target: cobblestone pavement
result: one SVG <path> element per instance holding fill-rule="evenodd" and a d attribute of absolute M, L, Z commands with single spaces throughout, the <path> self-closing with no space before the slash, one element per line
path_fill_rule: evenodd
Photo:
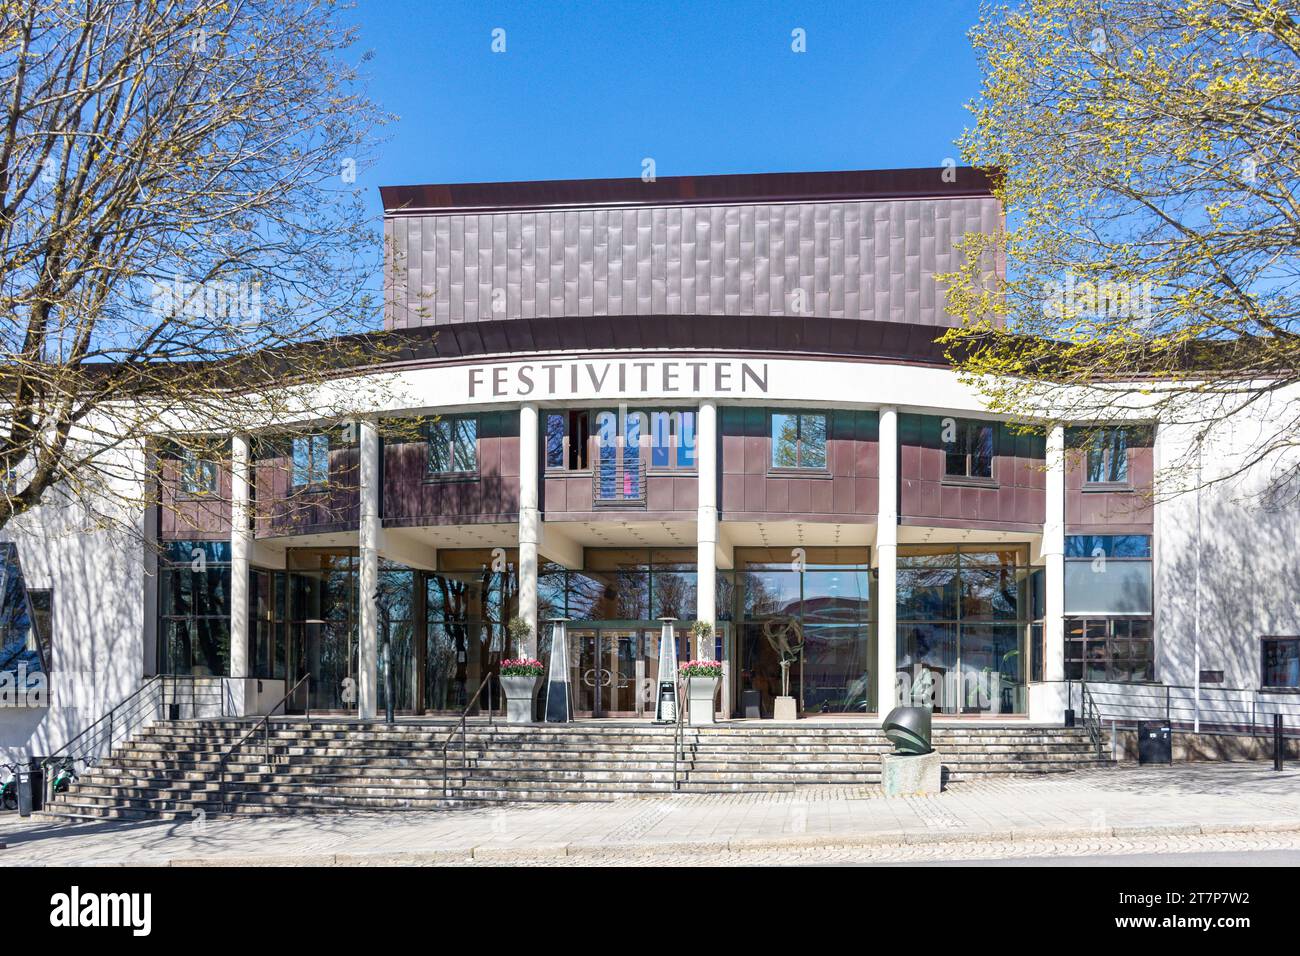
<path fill-rule="evenodd" d="M 934 797 L 885 798 L 877 788 L 827 788 L 771 793 L 657 796 L 595 804 L 531 805 L 439 811 L 220 818 L 174 822 L 106 821 L 74 825 L 0 817 L 0 865 L 476 865 L 491 864 L 564 865 L 873 863 L 1136 854 L 1241 852 L 1300 849 L 1300 770 L 1274 773 L 1266 763 L 1116 769 L 959 784 Z"/>
<path fill-rule="evenodd" d="M 1290 851 L 1300 854 L 1300 833 L 1279 834 L 1241 834 L 1212 837 L 1182 836 L 1008 841 L 1004 843 L 948 841 L 919 845 L 897 844 L 874 847 L 839 847 L 829 846 L 701 853 L 688 851 L 651 852 L 627 852 L 614 847 L 602 852 L 588 851 L 577 856 L 512 860 L 512 865 L 533 866 L 758 866 L 881 865 L 1006 860 L 1066 859 L 1106 856 L 1122 864 L 1124 857 L 1229 853 L 1259 853 L 1263 851 Z M 498 859 L 476 860 L 472 858 L 438 865 L 465 866 L 500 865 Z M 1257 866 L 1260 857 L 1251 857 Z M 1273 865 L 1290 865 L 1280 861 Z"/>

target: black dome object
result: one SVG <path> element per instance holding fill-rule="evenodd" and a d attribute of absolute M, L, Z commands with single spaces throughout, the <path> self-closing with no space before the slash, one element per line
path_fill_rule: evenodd
<path fill-rule="evenodd" d="M 928 708 L 911 706 L 899 706 L 889 712 L 885 718 L 882 729 L 885 735 L 895 748 L 895 753 L 915 755 L 925 754 L 931 752 L 931 713 Z"/>

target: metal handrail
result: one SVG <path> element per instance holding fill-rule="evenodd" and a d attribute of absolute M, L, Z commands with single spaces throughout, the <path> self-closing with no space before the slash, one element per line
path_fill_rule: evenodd
<path fill-rule="evenodd" d="M 308 705 L 304 711 L 305 718 L 310 720 L 310 671 L 299 678 L 283 697 L 273 705 L 249 731 L 221 757 L 219 762 L 218 797 L 223 814 L 227 810 L 226 793 L 226 769 L 229 761 L 236 751 L 244 745 L 260 728 L 263 732 L 263 758 L 269 769 L 270 763 L 269 736 L 269 720 L 276 710 L 287 702 L 305 682 L 307 686 Z"/>
<path fill-rule="evenodd" d="M 1245 735 L 1256 736 L 1271 734 L 1271 717 L 1281 712 L 1294 725 L 1300 722 L 1300 696 L 1284 691 L 1215 685 L 1182 685 L 1127 681 L 1089 681 L 1067 680 L 1067 688 L 1077 683 L 1082 687 L 1086 686 L 1099 722 L 1110 721 L 1117 727 L 1133 727 L 1141 719 L 1163 719 L 1172 726 L 1200 726 L 1201 732 L 1219 735 Z M 1104 708 L 1114 712 L 1108 715 L 1102 712 Z"/>
<path fill-rule="evenodd" d="M 46 759 L 52 760 L 70 750 L 107 721 L 111 727 L 114 716 L 119 710 L 132 705 L 135 700 L 146 691 L 160 686 L 161 674 L 150 678 L 135 691 L 121 701 L 66 744 L 59 751 Z"/>
<path fill-rule="evenodd" d="M 1084 727 L 1093 743 L 1099 758 L 1102 754 L 1103 750 L 1099 712 L 1086 684 L 1081 683 L 1081 708 Z"/>
<path fill-rule="evenodd" d="M 482 693 L 496 675 L 489 671 L 460 715 L 457 728 L 452 730 L 442 748 L 443 764 L 443 783 L 444 799 L 450 798 L 449 783 L 449 765 L 448 760 L 449 750 L 457 734 L 461 734 L 462 744 L 462 770 L 468 773 L 467 745 L 467 719 Z M 488 711 L 491 720 L 495 721 L 495 713 L 492 704 L 492 691 L 489 689 Z"/>
<path fill-rule="evenodd" d="M 56 774 L 49 772 L 52 766 L 60 768 L 72 766 L 75 771 L 78 760 L 84 764 L 83 769 L 92 766 L 97 758 L 87 755 L 103 742 L 106 746 L 104 757 L 111 757 L 115 738 L 119 736 L 126 739 L 148 721 L 150 712 L 167 704 L 167 688 L 170 681 L 174 697 L 177 683 L 184 680 L 190 684 L 190 699 L 192 709 L 196 698 L 194 689 L 198 681 L 221 680 L 224 685 L 224 679 L 190 675 L 154 675 L 89 725 L 55 752 L 41 761 L 47 803 L 54 800 L 53 784 Z M 222 715 L 225 716 L 224 693 L 219 689 L 218 696 L 222 704 Z"/>
<path fill-rule="evenodd" d="M 679 755 L 684 746 L 684 720 L 686 683 L 678 676 L 676 690 L 676 717 L 674 733 L 673 760 L 672 789 L 676 791 L 680 790 L 680 784 L 678 780 L 678 767 Z"/>

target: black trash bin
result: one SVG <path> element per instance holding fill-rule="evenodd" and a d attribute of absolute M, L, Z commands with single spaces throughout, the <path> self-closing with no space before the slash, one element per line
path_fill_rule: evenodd
<path fill-rule="evenodd" d="M 1172 764 L 1172 727 L 1167 721 L 1138 721 L 1138 764 Z"/>
<path fill-rule="evenodd" d="M 33 811 L 31 786 L 32 782 L 32 776 L 29 769 L 20 765 L 16 773 L 16 778 L 15 782 L 19 816 L 29 817 Z"/>
<path fill-rule="evenodd" d="M 43 758 L 35 757 L 30 761 L 31 783 L 30 793 L 33 811 L 38 812 L 43 811 L 44 797 L 44 777 Z"/>

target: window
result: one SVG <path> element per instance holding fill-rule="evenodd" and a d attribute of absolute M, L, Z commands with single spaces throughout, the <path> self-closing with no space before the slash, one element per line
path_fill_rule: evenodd
<path fill-rule="evenodd" d="M 26 674 L 25 683 L 19 685 L 24 691 L 32 687 L 30 682 L 40 680 L 38 675 L 50 669 L 50 615 L 52 604 L 52 592 L 47 589 L 28 588 L 16 544 L 0 542 L 0 671 L 18 678 L 20 672 Z"/>
<path fill-rule="evenodd" d="M 824 413 L 813 413 L 773 412 L 770 417 L 771 451 L 771 467 L 778 469 L 825 469 L 827 465 L 827 429 L 828 415 Z"/>
<path fill-rule="evenodd" d="M 328 434 L 313 434 L 293 438 L 291 444 L 291 483 L 294 488 L 325 484 L 329 477 L 329 461 L 330 443 Z"/>
<path fill-rule="evenodd" d="M 217 466 L 214 461 L 202 459 L 194 451 L 186 449 L 181 452 L 180 475 L 180 489 L 184 495 L 198 495 L 215 493 L 218 489 L 218 475 Z"/>
<path fill-rule="evenodd" d="M 1067 680 L 1143 682 L 1154 681 L 1154 646 L 1151 617 L 1067 618 L 1065 622 L 1065 676 Z"/>
<path fill-rule="evenodd" d="M 1123 427 L 1101 428 L 1093 434 L 1086 448 L 1086 483 L 1127 483 L 1129 478 L 1128 456 L 1129 430 Z"/>
<path fill-rule="evenodd" d="M 428 475 L 475 474 L 478 470 L 478 421 L 476 417 L 460 416 L 444 416 L 428 424 Z"/>
<path fill-rule="evenodd" d="M 1142 535 L 1067 535 L 1065 541 L 1065 609 L 1068 614 L 1084 616 L 1101 616 L 1151 613 L 1153 608 L 1153 577 L 1151 555 L 1151 537 Z"/>
<path fill-rule="evenodd" d="M 949 477 L 991 479 L 993 454 L 993 423 L 946 419 L 941 421 L 943 444 L 945 455 L 945 475 Z"/>
<path fill-rule="evenodd" d="M 40 649 L 47 669 L 52 668 L 52 632 L 53 594 L 52 589 L 40 589 L 28 588 L 28 596 L 34 636 Z"/>
<path fill-rule="evenodd" d="M 569 470 L 582 471 L 590 468 L 589 453 L 589 446 L 591 435 L 591 413 L 587 411 L 573 411 L 568 413 L 567 451 L 561 459 L 561 467 L 567 466 Z"/>
<path fill-rule="evenodd" d="M 163 674 L 229 675 L 231 553 L 228 541 L 174 541 L 168 543 L 160 561 L 158 578 L 160 627 L 159 634 L 158 671 Z"/>
<path fill-rule="evenodd" d="M 1262 675 L 1261 686 L 1268 688 L 1300 688 L 1300 637 L 1267 637 L 1262 639 Z"/>
<path fill-rule="evenodd" d="M 657 469 L 694 469 L 696 462 L 696 413 L 692 410 L 657 410 L 649 413 L 650 467 Z"/>

